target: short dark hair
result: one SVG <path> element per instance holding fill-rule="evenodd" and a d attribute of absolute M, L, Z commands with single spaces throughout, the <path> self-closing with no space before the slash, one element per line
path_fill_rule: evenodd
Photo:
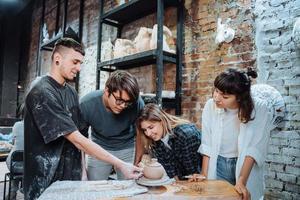
<path fill-rule="evenodd" d="M 251 114 L 254 108 L 254 105 L 253 100 L 251 96 L 251 81 L 250 77 L 255 78 L 257 77 L 257 72 L 252 68 L 247 68 L 247 71 L 237 68 L 232 67 L 227 69 L 216 77 L 214 83 L 214 87 L 226 94 L 231 94 L 236 96 L 239 106 L 239 110 L 238 114 L 239 118 L 243 123 L 247 123 L 249 121 L 254 119 L 251 118 Z"/>
<path fill-rule="evenodd" d="M 117 91 L 122 91 L 122 90 L 126 91 L 132 101 L 135 102 L 138 100 L 139 94 L 139 87 L 138 83 L 136 79 L 133 75 L 126 71 L 122 70 L 117 70 L 112 73 L 106 82 L 105 86 L 107 87 L 108 91 L 110 94 Z"/>
<path fill-rule="evenodd" d="M 52 56 L 51 57 L 53 61 L 53 57 L 54 53 L 58 52 L 61 48 L 62 47 L 70 48 L 78 52 L 84 56 L 85 54 L 84 48 L 83 44 L 82 44 L 71 38 L 65 37 L 57 40 L 55 44 L 52 52 Z"/>

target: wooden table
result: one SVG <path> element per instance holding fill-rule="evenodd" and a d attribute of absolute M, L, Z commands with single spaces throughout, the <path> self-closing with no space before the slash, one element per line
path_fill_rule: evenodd
<path fill-rule="evenodd" d="M 156 187 L 150 187 L 145 188 L 145 187 L 136 186 L 132 188 L 130 187 L 129 191 L 134 193 L 134 190 L 142 189 L 146 192 L 148 188 L 148 192 L 146 193 L 136 195 L 128 197 L 119 197 L 109 198 L 104 198 L 104 193 L 108 191 L 110 186 L 109 186 L 103 181 L 66 181 L 56 182 L 48 188 L 46 190 L 39 199 L 44 200 L 66 200 L 72 200 L 134 200 L 197 200 L 195 199 L 204 200 L 220 199 L 225 200 L 240 200 L 241 196 L 237 193 L 232 185 L 227 182 L 223 181 L 215 180 L 204 180 L 206 181 L 198 182 L 178 181 L 174 183 L 168 185 Z M 111 194 L 115 194 L 119 192 L 123 192 L 122 187 L 119 191 L 118 189 L 111 190 Z M 113 185 L 121 183 L 123 184 L 125 182 L 119 181 L 114 181 Z M 132 184 L 136 185 L 135 184 L 132 180 Z M 113 182 L 109 182 L 110 184 Z"/>
<path fill-rule="evenodd" d="M 114 198 L 114 200 L 136 200 L 140 199 L 145 200 L 164 200 L 168 199 L 177 200 L 197 200 L 195 199 L 204 200 L 211 200 L 215 199 L 230 200 L 238 200 L 242 199 L 240 195 L 236 192 L 233 186 L 227 182 L 218 180 L 205 180 L 207 181 L 198 182 L 178 181 L 170 185 L 163 186 L 157 187 L 148 187 L 149 191 L 144 194 L 138 195 L 128 198 Z"/>

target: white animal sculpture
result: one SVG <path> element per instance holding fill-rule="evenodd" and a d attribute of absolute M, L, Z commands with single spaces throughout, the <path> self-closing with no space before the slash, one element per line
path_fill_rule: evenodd
<path fill-rule="evenodd" d="M 173 53 L 175 53 L 175 51 L 170 48 L 168 44 L 166 38 L 167 40 L 167 35 L 168 37 L 172 37 L 172 33 L 168 27 L 164 26 L 163 27 L 163 50 L 166 51 Z M 150 49 L 156 49 L 157 47 L 157 25 L 156 23 L 153 27 L 152 32 L 150 43 Z"/>
<path fill-rule="evenodd" d="M 152 29 L 151 28 L 141 27 L 137 35 L 134 40 L 134 43 L 136 51 L 139 52 L 150 50 L 150 42 L 152 33 Z"/>
<path fill-rule="evenodd" d="M 229 23 L 231 19 L 229 17 L 223 25 L 222 23 L 222 19 L 220 18 L 218 18 L 217 25 L 217 34 L 215 39 L 215 43 L 218 44 L 219 44 L 225 41 L 227 43 L 231 42 L 234 38 L 235 34 L 235 31 L 230 27 L 229 27 L 228 23 Z"/>
<path fill-rule="evenodd" d="M 134 44 L 131 40 L 126 39 L 122 39 L 118 38 L 119 39 L 116 39 L 114 47 L 114 51 L 113 52 L 114 58 L 117 58 L 125 56 L 132 54 L 136 52 Z"/>
<path fill-rule="evenodd" d="M 111 44 L 111 40 L 109 37 L 109 40 L 102 42 L 101 49 L 101 61 L 110 60 L 112 59 L 113 55 L 113 49 L 114 47 L 112 43 Z"/>

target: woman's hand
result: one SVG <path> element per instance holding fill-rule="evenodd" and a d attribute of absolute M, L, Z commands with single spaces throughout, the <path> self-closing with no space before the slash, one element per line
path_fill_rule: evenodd
<path fill-rule="evenodd" d="M 242 199 L 245 200 L 251 200 L 251 196 L 249 191 L 247 189 L 243 182 L 239 180 L 239 182 L 238 180 L 235 186 L 236 191 L 240 194 L 242 195 Z"/>
<path fill-rule="evenodd" d="M 135 166 L 129 163 L 123 162 L 122 163 L 118 168 L 119 168 L 119 169 L 124 175 L 127 179 L 136 179 L 140 178 L 143 174 L 143 168 Z"/>
<path fill-rule="evenodd" d="M 235 186 L 235 188 L 239 194 L 242 194 L 243 198 L 243 200 L 250 200 L 251 198 L 250 192 L 248 191 L 246 187 L 247 181 L 253 166 L 255 163 L 255 162 L 254 158 L 250 157 L 251 156 L 246 156 L 242 166 L 240 174 Z"/>
<path fill-rule="evenodd" d="M 188 181 L 191 182 L 197 181 L 201 181 L 205 180 L 207 176 L 201 173 L 202 174 L 195 174 L 187 176 L 184 177 L 188 178 Z"/>

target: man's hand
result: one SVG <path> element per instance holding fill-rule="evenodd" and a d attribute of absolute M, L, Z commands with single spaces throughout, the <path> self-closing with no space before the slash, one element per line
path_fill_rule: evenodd
<path fill-rule="evenodd" d="M 236 191 L 244 197 L 241 199 L 246 200 L 251 200 L 251 196 L 250 193 L 245 186 L 242 181 L 239 180 L 239 182 L 238 180 L 235 186 Z"/>
<path fill-rule="evenodd" d="M 127 179 L 136 179 L 140 178 L 143 174 L 143 168 L 138 167 L 131 164 L 130 163 L 122 162 L 120 166 L 118 167 L 119 169 L 124 175 Z"/>
<path fill-rule="evenodd" d="M 94 157 L 99 160 L 110 163 L 111 164 L 117 168 L 124 174 L 127 179 L 137 179 L 142 176 L 142 168 L 137 167 L 131 164 L 125 162 L 112 155 L 112 154 L 108 152 L 100 146 L 95 143 L 89 139 L 84 137 L 79 131 L 75 131 L 71 133 L 66 135 L 65 134 L 66 140 L 67 139 L 74 144 L 77 148 Z"/>

